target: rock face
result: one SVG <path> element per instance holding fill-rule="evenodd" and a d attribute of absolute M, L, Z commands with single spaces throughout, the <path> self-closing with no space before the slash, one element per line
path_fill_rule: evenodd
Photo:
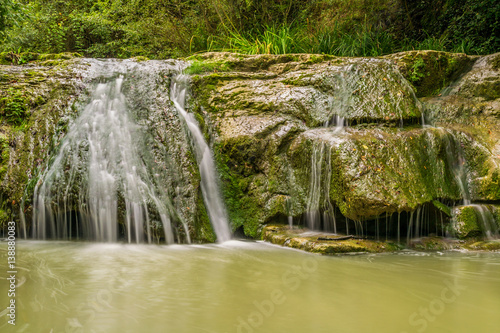
<path fill-rule="evenodd" d="M 77 101 L 77 96 L 83 93 L 84 87 L 79 73 L 83 67 L 77 58 L 59 61 L 49 59 L 51 66 L 38 63 L 27 66 L 0 66 L 0 112 L 2 120 L 0 139 L 2 152 L 0 174 L 2 181 L 0 188 L 2 195 L 2 211 L 0 225 L 13 217 L 19 218 L 19 206 L 24 196 L 25 191 L 30 191 L 36 182 L 37 170 L 49 150 L 53 148 L 54 140 L 67 125 L 70 117 L 76 111 L 72 107 Z"/>
<path fill-rule="evenodd" d="M 250 237 L 260 237 L 262 226 L 270 222 L 302 221 L 314 228 L 324 228 L 335 218 L 366 222 L 399 213 L 407 216 L 424 206 L 449 215 L 447 204 L 465 201 L 497 203 L 500 199 L 499 54 L 478 57 L 430 51 L 412 51 L 376 58 L 342 58 L 319 55 L 264 55 L 248 56 L 226 53 L 209 53 L 190 58 L 191 94 L 187 102 L 187 111 L 194 113 L 215 156 L 231 223 Z M 98 77 L 89 59 L 48 60 L 44 58 L 24 66 L 0 66 L 2 177 L 1 191 L 3 200 L 1 220 L 19 219 L 20 208 L 28 218 L 31 213 L 30 199 L 39 173 L 46 168 L 70 122 L 88 99 L 88 84 Z M 169 97 L 172 71 L 152 70 L 159 63 L 129 61 L 132 73 L 148 84 L 130 84 L 123 88 L 139 125 L 147 129 L 148 143 L 162 184 L 168 188 L 180 220 L 187 221 L 191 238 L 200 241 L 214 241 L 200 191 L 200 178 L 189 140 Z M 180 242 L 186 236 L 178 229 Z"/>
<path fill-rule="evenodd" d="M 312 221 L 313 226 L 324 225 L 324 213 L 340 212 L 343 216 L 353 220 L 362 221 L 405 211 L 410 212 L 427 203 L 442 201 L 457 202 L 461 200 L 499 200 L 497 138 L 499 133 L 495 116 L 498 111 L 498 54 L 480 58 L 434 51 L 414 51 L 373 59 L 301 55 L 275 56 L 245 56 L 229 54 L 205 54 L 192 60 L 212 70 L 193 75 L 192 111 L 199 113 L 218 159 L 229 211 L 235 227 L 242 227 L 247 235 L 257 237 L 261 225 L 279 220 L 286 221 L 285 216 Z M 450 101 L 459 101 L 465 105 L 458 106 Z"/>

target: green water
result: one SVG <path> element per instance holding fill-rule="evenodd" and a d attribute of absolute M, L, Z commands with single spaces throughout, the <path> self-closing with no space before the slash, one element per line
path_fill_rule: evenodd
<path fill-rule="evenodd" d="M 498 332 L 500 308 L 500 253 L 481 254 L 473 253 L 408 253 L 330 257 L 313 255 L 262 243 L 233 241 L 222 245 L 190 246 L 166 246 L 74 243 L 68 242 L 30 242 L 17 243 L 18 284 L 16 294 L 16 327 L 8 325 L 4 311 L 0 323 L 0 332 L 121 332 L 405 332 Z M 2 310 L 8 303 L 8 282 L 3 278 L 0 282 Z M 1 259 L 2 277 L 6 274 L 6 244 L 2 243 Z"/>

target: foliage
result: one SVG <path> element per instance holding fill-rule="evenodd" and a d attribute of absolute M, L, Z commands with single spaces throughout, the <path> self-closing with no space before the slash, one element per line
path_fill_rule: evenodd
<path fill-rule="evenodd" d="M 423 58 L 419 57 L 414 63 L 410 70 L 409 77 L 409 81 L 413 83 L 417 82 L 421 79 L 426 76 L 425 69 L 426 66 L 424 61 Z"/>
<path fill-rule="evenodd" d="M 209 51 L 230 51 L 250 54 L 263 53 L 281 54 L 288 53 L 318 53 L 342 56 L 377 56 L 404 50 L 425 49 L 465 52 L 472 54 L 494 53 L 500 50 L 499 22 L 500 4 L 497 0 L 415 0 L 306 0 L 302 1 L 284 0 L 173 0 L 169 1 L 141 0 L 130 1 L 122 0 L 0 0 L 0 51 L 16 52 L 20 47 L 23 51 L 43 53 L 78 52 L 91 57 L 120 57 L 144 56 L 154 59 L 184 56 L 194 53 Z"/>
<path fill-rule="evenodd" d="M 16 24 L 20 17 L 20 7 L 18 3 L 14 0 L 0 0 L 0 37 L 3 37 L 4 31 L 9 28 Z"/>
<path fill-rule="evenodd" d="M 223 49 L 229 51 L 247 54 L 278 54 L 299 53 L 303 51 L 300 46 L 302 43 L 301 36 L 288 25 L 282 25 L 280 26 L 265 26 L 264 31 L 261 33 L 255 36 L 248 34 L 243 34 L 237 31 L 229 30 L 228 33 L 227 44 L 224 45 Z"/>
<path fill-rule="evenodd" d="M 330 30 L 323 31 L 319 33 L 311 45 L 311 49 L 312 53 L 332 54 L 338 56 L 348 56 L 352 57 L 361 56 L 378 56 L 390 53 L 395 50 L 395 45 L 392 37 L 387 33 L 383 31 L 378 31 L 374 30 L 365 22 L 361 29 L 351 33 L 343 31 L 337 24 Z"/>
<path fill-rule="evenodd" d="M 414 1 L 404 0 L 406 14 L 401 23 L 400 35 L 404 34 L 413 40 L 422 41 L 431 38 L 427 43 L 431 43 L 431 46 L 436 46 L 436 40 L 442 50 L 466 51 L 475 54 L 484 54 L 498 52 L 500 48 L 500 37 L 499 33 L 500 21 L 500 3 L 496 0 L 426 0 Z"/>
<path fill-rule="evenodd" d="M 26 96 L 20 91 L 13 88 L 9 88 L 4 96 L 0 96 L 0 116 L 5 119 L 9 122 L 13 124 L 18 125 L 22 124 L 28 113 L 28 104 L 26 100 Z"/>

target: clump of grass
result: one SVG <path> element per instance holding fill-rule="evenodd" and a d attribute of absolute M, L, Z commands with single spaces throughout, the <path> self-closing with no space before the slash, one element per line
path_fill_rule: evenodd
<path fill-rule="evenodd" d="M 235 30 L 228 30 L 229 35 L 226 44 L 221 48 L 225 51 L 234 52 L 245 54 L 280 54 L 299 53 L 304 51 L 299 47 L 303 40 L 300 36 L 297 30 L 293 29 L 290 25 L 284 25 L 276 26 L 265 26 L 262 32 L 252 36 L 249 34 L 243 34 Z"/>
<path fill-rule="evenodd" d="M 196 60 L 194 61 L 193 61 L 189 67 L 184 70 L 185 73 L 191 75 L 209 72 L 221 72 L 230 70 L 229 66 L 227 63 L 223 62 L 207 62 Z"/>
<path fill-rule="evenodd" d="M 350 57 L 365 56 L 380 56 L 386 54 L 392 53 L 396 45 L 392 36 L 388 32 L 374 30 L 370 25 L 365 22 L 360 29 L 353 31 L 347 31 L 342 27 L 337 24 L 328 29 L 320 31 L 311 40 L 311 45 L 310 49 L 315 53 L 328 54 L 338 56 L 346 56 Z"/>

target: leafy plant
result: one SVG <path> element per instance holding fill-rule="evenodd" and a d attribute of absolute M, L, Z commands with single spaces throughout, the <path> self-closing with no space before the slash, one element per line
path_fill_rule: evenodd
<path fill-rule="evenodd" d="M 28 113 L 28 104 L 26 100 L 26 96 L 20 91 L 13 88 L 8 88 L 6 96 L 0 98 L 0 116 L 4 117 L 7 121 L 13 124 L 17 125 L 21 125 L 24 121 Z"/>
<path fill-rule="evenodd" d="M 413 83 L 415 83 L 419 81 L 424 77 L 426 76 L 425 72 L 425 68 L 426 66 L 424 61 L 423 58 L 419 57 L 413 64 L 411 69 L 410 70 L 409 81 Z"/>

